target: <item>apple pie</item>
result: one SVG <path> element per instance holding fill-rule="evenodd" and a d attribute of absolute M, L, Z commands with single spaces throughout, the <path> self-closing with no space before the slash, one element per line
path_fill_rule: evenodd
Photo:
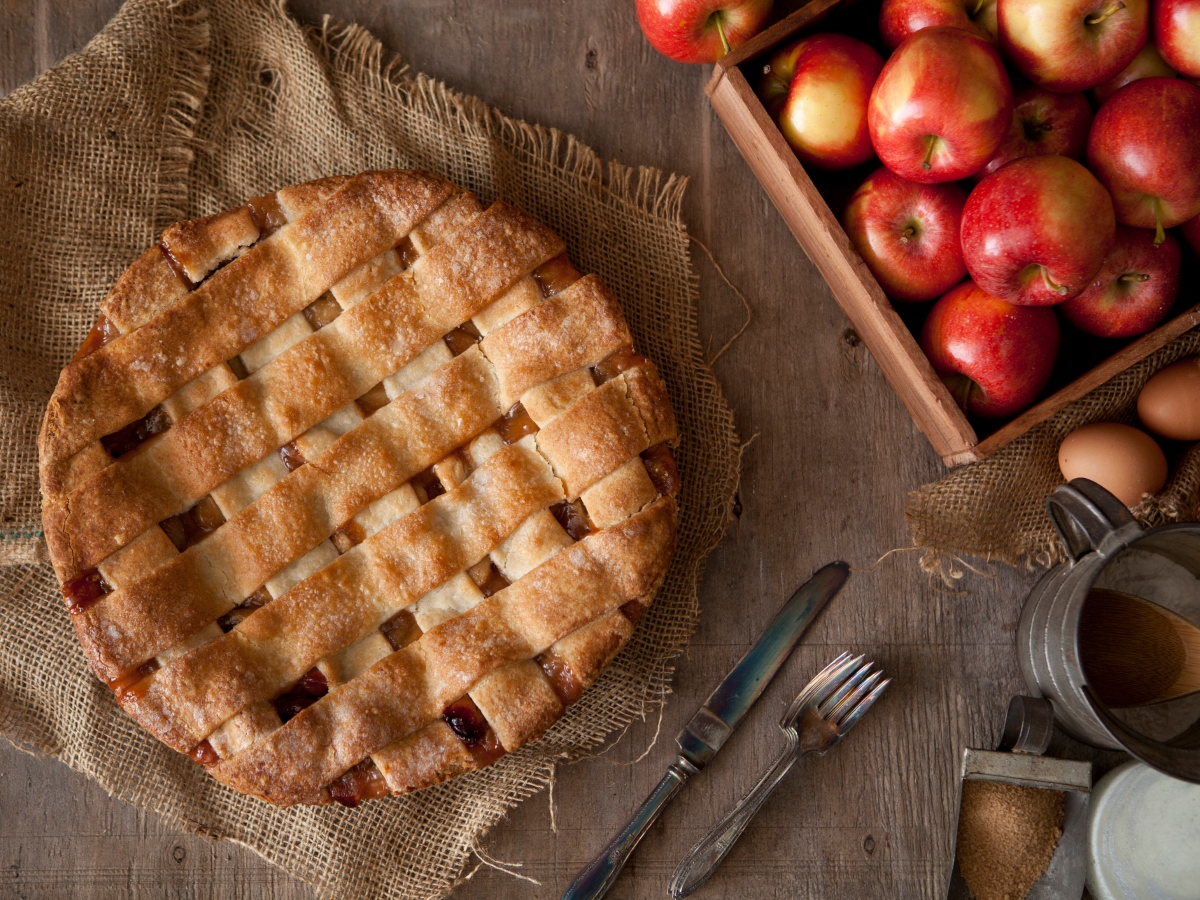
<path fill-rule="evenodd" d="M 177 223 L 127 269 L 101 304 L 99 320 L 56 384 L 38 439 L 46 541 L 79 641 L 93 670 L 142 727 L 234 789 L 280 805 L 358 801 L 423 788 L 486 765 L 541 735 L 592 684 L 629 638 L 664 577 L 674 545 L 678 478 L 671 450 L 678 434 L 664 384 L 651 361 L 636 353 L 619 305 L 600 277 L 578 273 L 554 231 L 502 201 L 484 208 L 474 195 L 426 171 L 379 171 L 294 185 L 206 218 Z"/>

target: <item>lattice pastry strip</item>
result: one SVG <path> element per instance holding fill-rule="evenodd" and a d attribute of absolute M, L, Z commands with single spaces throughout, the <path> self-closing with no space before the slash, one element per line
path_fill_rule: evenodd
<path fill-rule="evenodd" d="M 563 713 L 623 645 L 666 569 L 674 535 L 673 417 L 654 366 L 634 353 L 619 307 L 594 276 L 579 278 L 552 232 L 502 203 L 483 210 L 473 196 L 428 173 L 377 172 L 286 188 L 214 216 L 169 227 L 160 246 L 136 260 L 102 305 L 102 321 L 63 375 L 48 408 L 40 441 L 48 543 L 88 659 L 141 724 L 239 789 L 282 803 L 359 799 L 428 785 L 534 739 Z"/>
<path fill-rule="evenodd" d="M 368 502 L 403 483 L 495 421 L 503 411 L 498 398 L 525 385 L 519 380 L 507 388 L 495 380 L 493 365 L 483 352 L 509 357 L 515 344 L 537 354 L 541 361 L 518 375 L 521 379 L 556 378 L 567 365 L 596 363 L 628 343 L 628 332 L 609 323 L 614 313 L 611 298 L 590 277 L 521 315 L 428 377 L 417 391 L 409 391 L 329 448 L 314 467 L 302 466 L 181 558 L 128 590 L 109 595 L 81 613 L 80 632 L 111 679 L 235 607 L 277 571 L 328 536 Z M 579 333 L 544 330 L 543 307 L 566 305 L 574 307 Z M 173 590 L 177 605 L 171 616 L 163 616 L 156 599 L 164 590 Z M 315 508 L 307 498 L 321 495 L 325 501 Z M 134 636 L 137 640 L 110 639 L 113 634 Z M 251 539 L 257 541 L 251 552 L 245 545 Z M 272 540 L 262 540 L 264 530 Z"/>

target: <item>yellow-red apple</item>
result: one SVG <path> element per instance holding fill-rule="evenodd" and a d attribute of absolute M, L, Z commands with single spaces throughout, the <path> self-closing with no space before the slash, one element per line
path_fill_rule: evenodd
<path fill-rule="evenodd" d="M 872 48 L 860 40 L 842 34 L 824 33 L 807 37 L 773 56 L 759 91 L 768 110 L 775 110 L 781 132 L 800 160 L 807 165 L 830 170 L 851 168 L 869 160 L 874 154 L 867 125 L 867 106 L 873 85 L 883 66 L 882 57 Z M 780 100 L 781 86 L 787 83 L 787 94 Z"/>
<path fill-rule="evenodd" d="M 964 208 L 961 230 L 962 247 L 967 270 L 982 289 L 1004 300 L 1019 305 L 1046 306 L 1061 303 L 1082 292 L 1090 284 L 1113 245 L 1116 225 L 1112 201 L 1101 183 L 1082 164 L 1060 155 L 1026 157 L 1007 164 L 980 182 L 971 193 Z"/>
<path fill-rule="evenodd" d="M 996 0 L 884 0 L 881 10 L 879 27 L 881 39 L 888 48 L 894 49 L 913 33 L 927 27 L 942 25 L 963 28 L 995 42 L 997 35 Z"/>
<path fill-rule="evenodd" d="M 1165 61 L 1154 44 L 1148 41 L 1126 68 L 1112 78 L 1092 88 L 1090 93 L 1097 104 L 1103 104 L 1120 88 L 1134 81 L 1150 77 L 1175 77 L 1176 73 Z"/>
<path fill-rule="evenodd" d="M 937 300 L 924 324 L 920 341 L 921 347 L 961 408 L 971 414 L 986 418 L 1001 418 L 1014 415 L 1035 402 L 1053 372 L 1059 344 L 1059 325 L 1053 309 L 1012 305 L 989 294 L 968 280 Z"/>
<path fill-rule="evenodd" d="M 924 185 L 904 179 L 885 168 L 880 168 L 867 178 L 854 193 L 843 215 L 843 225 L 852 242 L 883 289 L 894 300 L 913 302 L 929 300 L 939 296 L 961 281 L 966 273 L 960 246 L 959 229 L 966 193 L 958 183 Z"/>
<path fill-rule="evenodd" d="M 637 18 L 644 35 L 655 49 L 674 60 L 687 63 L 712 63 L 759 32 L 770 12 L 773 0 L 636 0 Z"/>
<path fill-rule="evenodd" d="M 1093 118 L 1091 105 L 1083 93 L 1056 93 L 1028 84 L 1015 88 L 1013 118 L 1008 134 L 996 153 L 975 177 L 982 178 L 1015 159 L 1038 155 L 1057 154 L 1081 160 L 1086 151 L 1088 134 Z"/>
<path fill-rule="evenodd" d="M 1087 163 L 1111 194 L 1119 222 L 1138 228 L 1154 228 L 1161 244 L 1164 230 L 1200 214 L 1200 87 L 1178 78 L 1155 77 L 1138 80 L 1118 90 L 1097 112 L 1089 137 Z"/>
<path fill-rule="evenodd" d="M 1081 330 L 1100 337 L 1123 338 L 1147 333 L 1161 322 L 1174 304 L 1178 296 L 1181 252 L 1177 242 L 1169 233 L 1163 243 L 1156 247 L 1154 231 L 1118 226 L 1114 247 L 1087 289 L 1061 306 L 1064 317 Z"/>
<path fill-rule="evenodd" d="M 1050 90 L 1068 92 L 1085 90 L 1103 82 L 1120 72 L 1130 63 L 1147 40 L 1149 0 L 997 0 L 999 43 L 1007 59 L 1024 75 L 1039 85 Z"/>
<path fill-rule="evenodd" d="M 1153 15 L 1153 25 L 1154 37 L 1166 62 L 1181 74 L 1192 79 L 1200 78 L 1200 0 L 1155 0 Z"/>
<path fill-rule="evenodd" d="M 890 170 L 904 177 L 924 184 L 958 180 L 976 173 L 994 155 L 1008 131 L 1012 118 L 1012 88 L 997 52 L 987 40 L 956 27 L 934 26 L 915 32 L 900 45 L 886 63 L 869 98 L 868 123 L 875 151 Z"/>

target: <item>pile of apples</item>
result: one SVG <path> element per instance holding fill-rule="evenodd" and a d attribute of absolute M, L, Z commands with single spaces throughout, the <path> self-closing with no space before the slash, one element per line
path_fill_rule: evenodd
<path fill-rule="evenodd" d="M 877 157 L 883 165 L 858 186 L 842 216 L 844 231 L 893 302 L 934 302 L 919 336 L 922 348 L 964 411 L 983 418 L 1011 417 L 1036 401 L 1053 372 L 1060 342 L 1059 314 L 1083 332 L 1108 338 L 1127 338 L 1152 330 L 1176 303 L 1182 254 L 1174 228 L 1200 253 L 1200 86 L 1200 0 L 883 0 L 878 35 L 891 52 L 886 61 L 864 41 L 839 33 L 812 34 L 772 55 L 758 93 L 802 163 L 825 170 L 851 169 Z"/>

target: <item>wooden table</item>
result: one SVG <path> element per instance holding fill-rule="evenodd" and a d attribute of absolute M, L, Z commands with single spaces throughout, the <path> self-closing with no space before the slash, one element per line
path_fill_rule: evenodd
<path fill-rule="evenodd" d="M 912 543 L 902 515 L 906 492 L 943 471 L 717 121 L 702 92 L 711 68 L 676 64 L 655 53 L 640 35 L 631 0 L 510 0 L 502 4 L 425 0 L 295 0 L 294 15 L 315 22 L 326 12 L 364 24 L 410 64 L 515 116 L 570 131 L 606 157 L 690 175 L 684 214 L 690 232 L 708 245 L 753 306 L 753 324 L 715 366 L 746 447 L 738 521 L 710 559 L 701 594 L 703 617 L 662 715 L 638 724 L 602 756 L 560 769 L 552 796 L 530 798 L 484 841 L 492 858 L 517 863 L 540 887 L 484 867 L 455 895 L 462 898 L 556 897 L 653 786 L 674 753 L 672 736 L 754 638 L 784 597 L 818 565 L 838 557 L 866 570 L 885 551 Z M 701 898 L 941 898 L 950 871 L 957 767 L 963 746 L 993 746 L 1008 697 L 1021 690 L 1013 633 L 1032 575 L 1001 567 L 987 578 L 968 572 L 952 593 L 920 571 L 914 553 L 898 553 L 852 579 L 715 764 L 691 785 L 648 835 L 611 897 L 664 897 L 672 869 L 689 846 L 750 786 L 780 744 L 774 723 L 784 705 L 818 668 L 844 648 L 869 653 L 896 679 L 892 689 L 845 743 L 826 759 L 806 759 L 763 811 Z M 309 898 L 314 892 L 241 847 L 174 833 L 55 761 L 30 758 L 0 740 L 0 895 L 27 897 Z M 116 11 L 120 0 L 0 0 L 0 92 L 7 92 L 83 46 Z M 743 320 L 740 304 L 699 251 L 701 334 L 718 348 Z"/>

